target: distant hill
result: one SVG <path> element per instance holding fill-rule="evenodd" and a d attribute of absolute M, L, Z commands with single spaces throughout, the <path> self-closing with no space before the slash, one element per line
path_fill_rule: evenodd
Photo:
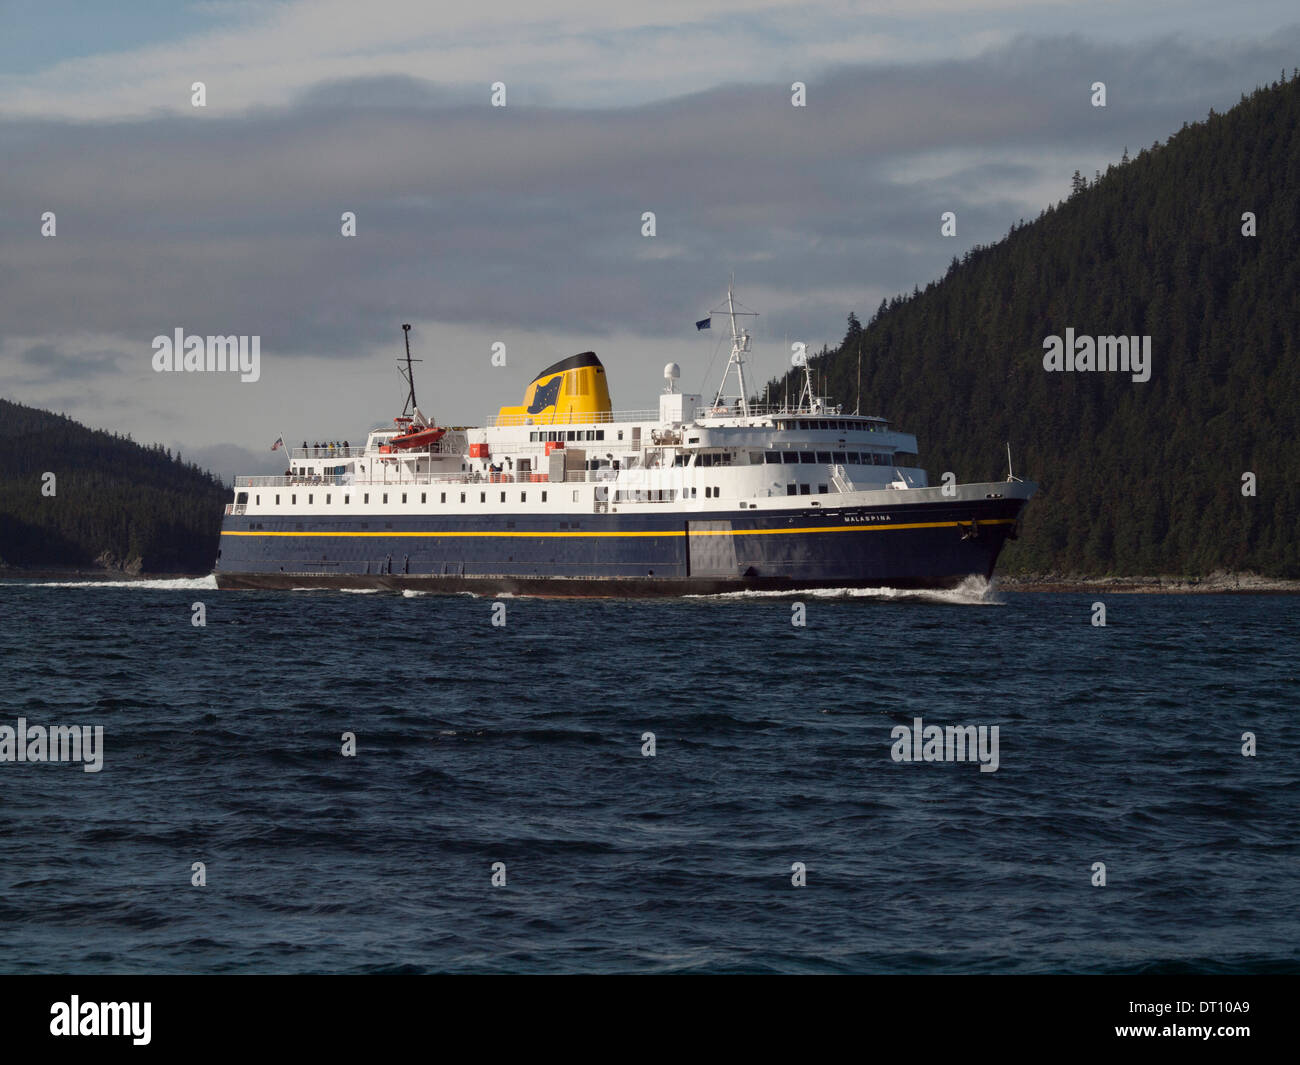
<path fill-rule="evenodd" d="M 214 564 L 224 503 L 229 493 L 217 478 L 158 446 L 141 446 L 128 438 L 88 428 L 66 417 L 0 399 L 0 565 L 33 568 L 110 568 L 135 573 L 207 573 Z M 54 473 L 55 495 L 42 495 L 43 474 Z"/>
<path fill-rule="evenodd" d="M 897 428 L 918 434 L 922 463 L 934 479 L 950 469 L 962 481 L 1005 477 L 1004 440 L 1012 443 L 1017 474 L 1041 482 L 1042 492 L 1027 508 L 1020 540 L 1008 546 L 1001 566 L 1009 572 L 1200 575 L 1223 569 L 1300 578 L 1300 81 L 1292 77 L 1255 91 L 1227 113 L 1190 126 L 1092 180 L 1077 175 L 1071 198 L 1012 228 L 1002 241 L 953 260 L 945 278 L 883 304 L 864 328 L 852 315 L 843 343 L 813 359 L 820 390 L 854 407 L 861 352 L 861 412 L 885 414 Z M 1071 327 L 1080 335 L 1151 335 L 1153 370 L 1150 381 L 1135 384 L 1127 373 L 1045 372 L 1043 341 Z M 1257 497 L 1243 497 L 1242 478 L 1247 471 L 1257 475 Z M 1243 236 L 1243 213 L 1254 213 L 1258 236 Z"/>

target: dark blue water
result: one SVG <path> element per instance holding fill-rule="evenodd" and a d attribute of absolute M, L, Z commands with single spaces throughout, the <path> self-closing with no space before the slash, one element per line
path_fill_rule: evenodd
<path fill-rule="evenodd" d="M 506 626 L 492 626 L 492 599 L 327 593 L 222 593 L 192 581 L 177 587 L 0 586 L 1 724 L 103 724 L 106 754 L 98 775 L 69 764 L 0 764 L 0 969 L 6 972 L 743 971 L 1001 972 L 1189 970 L 1248 972 L 1300 969 L 1300 732 L 1297 727 L 1300 598 L 1280 596 L 1109 596 L 1107 628 L 1089 625 L 1091 595 L 736 597 L 653 602 L 506 600 Z M 892 761 L 891 728 L 919 716 L 927 723 L 1000 726 L 1000 767 Z M 807 627 L 791 626 L 793 601 L 807 603 Z M 340 756 L 344 731 L 357 734 L 357 757 Z M 1257 734 L 1258 757 L 1241 756 L 1244 731 Z M 191 603 L 206 603 L 207 627 L 191 625 Z M 194 861 L 206 862 L 207 886 L 190 886 Z M 807 887 L 792 887 L 792 862 L 806 863 Z M 492 863 L 506 863 L 506 886 L 491 886 Z M 1107 886 L 1092 886 L 1092 863 L 1105 862 Z M 656 733 L 657 756 L 641 755 L 645 731 Z"/>

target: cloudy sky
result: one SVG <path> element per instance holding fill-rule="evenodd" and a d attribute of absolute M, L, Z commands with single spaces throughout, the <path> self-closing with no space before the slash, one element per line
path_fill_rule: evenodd
<path fill-rule="evenodd" d="M 606 364 L 618 409 L 653 407 L 665 361 L 678 361 L 687 391 L 717 387 L 722 330 L 697 333 L 693 323 L 724 301 L 729 274 L 754 318 L 756 381 L 787 365 L 790 342 L 836 342 L 851 309 L 866 319 L 883 298 L 940 276 L 950 259 L 1067 195 L 1073 170 L 1090 173 L 1219 109 L 1300 62 L 1300 17 L 1293 0 L 1062 3 L 995 0 L 544 2 L 444 6 L 416 0 L 212 0 L 0 1 L 0 395 L 173 447 L 225 475 L 274 469 L 272 440 L 359 439 L 399 410 L 405 393 L 395 367 L 403 321 L 412 322 L 421 408 L 448 424 L 479 424 L 549 361 L 594 348 Z M 153 372 L 152 338 L 176 331 L 261 336 L 261 378 Z M 957 213 L 957 237 L 940 235 L 942 212 Z M 791 106 L 792 82 L 807 84 L 806 107 Z M 1107 107 L 1091 106 L 1093 82 L 1106 83 Z M 356 237 L 341 235 L 341 214 L 356 213 Z M 506 344 L 506 367 L 491 365 L 493 343 Z M 506 85 L 506 107 L 491 106 L 494 82 Z M 43 213 L 55 213 L 56 236 L 41 236 Z M 202 81 L 207 106 L 193 107 L 191 85 Z M 643 213 L 655 213 L 656 235 L 642 236 Z"/>

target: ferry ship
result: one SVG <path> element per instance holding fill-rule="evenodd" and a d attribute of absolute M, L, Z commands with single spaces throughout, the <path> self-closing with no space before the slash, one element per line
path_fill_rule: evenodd
<path fill-rule="evenodd" d="M 545 368 L 527 385 L 521 405 L 504 407 L 482 427 L 440 427 L 417 406 L 407 324 L 404 375 L 409 393 L 401 416 L 369 433 L 364 447 L 326 445 L 291 449 L 286 475 L 238 477 L 223 520 L 215 577 L 219 588 L 358 588 L 562 596 L 645 596 L 850 587 L 946 588 L 974 575 L 989 577 L 1035 486 L 1008 472 L 1007 481 L 929 486 L 914 436 L 891 429 L 884 418 L 847 413 L 817 394 L 805 359 L 801 397 L 793 404 L 758 404 L 748 394 L 744 367 L 752 342 L 730 289 L 724 311 L 731 324 L 731 355 L 713 402 L 679 391 L 679 367 L 669 363 L 657 410 L 614 410 L 605 367 L 593 351 L 574 355 Z"/>

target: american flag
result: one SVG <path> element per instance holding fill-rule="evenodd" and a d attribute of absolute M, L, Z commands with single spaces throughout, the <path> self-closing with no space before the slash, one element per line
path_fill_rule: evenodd
<path fill-rule="evenodd" d="M 275 451 L 283 447 L 284 445 L 283 437 L 281 435 L 273 444 L 269 450 Z"/>

